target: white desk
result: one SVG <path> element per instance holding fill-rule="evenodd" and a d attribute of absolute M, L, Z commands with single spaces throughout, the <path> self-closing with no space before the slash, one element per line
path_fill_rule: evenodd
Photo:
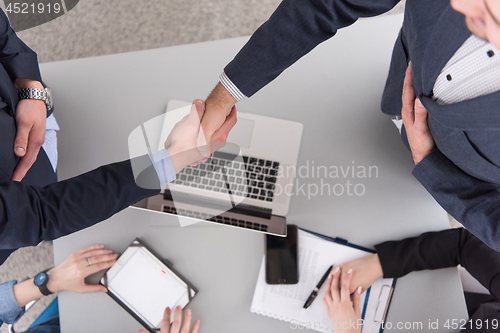
<path fill-rule="evenodd" d="M 378 177 L 372 167 L 372 178 L 324 178 L 323 183 L 346 185 L 348 179 L 364 195 L 319 195 L 309 198 L 300 191 L 292 199 L 287 222 L 331 236 L 338 236 L 369 247 L 385 240 L 417 235 L 425 231 L 447 229 L 447 216 L 411 174 L 412 164 L 410 155 L 388 117 L 381 113 L 379 106 L 394 41 L 402 21 L 401 15 L 359 21 L 318 47 L 253 97 L 238 104 L 239 110 L 303 122 L 304 130 L 298 166 L 336 166 L 377 167 Z M 59 135 L 60 157 L 59 176 L 67 178 L 103 164 L 128 158 L 127 137 L 136 126 L 164 112 L 168 99 L 189 100 L 206 97 L 215 84 L 223 67 L 244 44 L 247 37 L 227 40 L 45 64 L 41 66 L 44 79 L 53 89 L 56 103 L 56 116 L 61 127 Z M 250 313 L 249 309 L 264 248 L 263 235 L 247 231 L 204 224 L 179 229 L 176 218 L 132 209 L 127 209 L 102 223 L 54 242 L 56 265 L 74 251 L 88 245 L 102 243 L 120 253 L 135 237 L 139 237 L 165 257 L 201 291 L 189 306 L 202 324 L 201 332 L 292 332 L 290 324 Z M 387 320 L 395 326 L 421 322 L 425 331 L 442 332 L 445 320 L 467 318 L 457 270 L 453 269 L 413 273 L 399 280 Z M 137 332 L 140 326 L 106 295 L 59 293 L 62 332 Z M 321 187 L 321 178 L 310 177 L 297 179 L 305 191 L 310 183 Z M 429 330 L 428 323 L 439 318 L 440 330 Z"/>

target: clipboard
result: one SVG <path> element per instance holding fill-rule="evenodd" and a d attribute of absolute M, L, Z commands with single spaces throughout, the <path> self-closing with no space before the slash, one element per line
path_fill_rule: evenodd
<path fill-rule="evenodd" d="M 382 333 L 384 329 L 383 323 L 385 322 L 388 314 L 394 290 L 396 286 L 397 278 L 392 279 L 385 279 L 379 294 L 377 295 L 373 295 L 371 286 L 366 292 L 367 293 L 363 307 L 362 318 L 365 323 L 373 323 L 374 328 L 379 327 L 375 330 L 370 330 L 370 332 L 375 332 Z M 300 229 L 325 240 L 335 242 L 335 243 L 372 253 L 376 253 L 376 251 L 362 246 L 350 243 L 345 239 L 338 237 L 332 237 L 317 233 L 303 228 L 298 228 Z M 365 318 L 367 314 L 367 309 L 368 303 L 371 297 L 376 297 L 378 300 L 376 307 L 374 316 L 369 316 L 372 318 Z"/>
<path fill-rule="evenodd" d="M 365 301 L 363 305 L 362 316 L 364 323 L 369 324 L 375 324 L 371 326 L 375 328 L 368 331 L 382 333 L 384 329 L 383 324 L 386 320 L 389 310 L 397 280 L 396 278 L 393 279 L 387 279 L 386 278 L 378 295 L 373 295 L 371 286 L 366 292 Z M 335 243 L 372 253 L 376 253 L 376 251 L 362 246 L 350 243 L 345 239 L 338 237 L 332 237 L 321 234 L 303 228 L 299 228 L 302 230 L 325 240 L 334 242 Z M 378 299 L 374 315 L 369 318 L 366 318 L 367 314 L 367 310 L 368 302 L 375 297 Z M 361 333 L 365 332 L 363 329 Z"/>
<path fill-rule="evenodd" d="M 167 305 L 172 309 L 179 304 L 185 308 L 199 291 L 183 276 L 178 272 L 168 260 L 163 259 L 146 245 L 136 238 L 118 259 L 116 263 L 106 271 L 99 283 L 108 289 L 107 294 L 151 333 L 159 332 L 164 309 Z M 153 276 L 147 284 L 137 279 L 149 274 Z M 160 299 L 162 293 L 169 293 L 171 290 L 173 295 L 170 299 Z M 153 303 L 157 302 L 163 305 L 147 304 L 146 299 L 153 299 Z M 138 271 L 136 275 L 128 276 L 131 272 Z M 165 302 L 174 303 L 164 305 Z M 135 283 L 133 287 L 130 286 Z"/>
<path fill-rule="evenodd" d="M 317 300 L 324 297 L 325 287 L 321 288 L 316 299 L 308 309 L 303 309 L 303 304 L 327 268 L 333 264 L 337 266 L 349 261 L 361 258 L 376 253 L 373 250 L 351 243 L 344 239 L 330 237 L 303 229 L 299 229 L 299 263 L 300 277 L 298 285 L 267 285 L 265 281 L 265 258 L 263 258 L 250 310 L 250 312 L 289 322 L 292 328 L 308 328 L 324 333 L 334 332 L 334 328 L 327 315 L 322 302 Z M 378 314 L 377 320 L 381 315 L 383 320 L 388 313 L 392 292 L 386 294 L 385 287 L 383 296 L 388 295 L 387 299 L 381 297 L 382 285 L 387 284 L 393 288 L 395 279 L 378 279 L 361 297 L 363 326 L 362 333 L 380 333 L 383 326 L 375 321 L 375 313 L 382 311 L 382 315 Z"/>

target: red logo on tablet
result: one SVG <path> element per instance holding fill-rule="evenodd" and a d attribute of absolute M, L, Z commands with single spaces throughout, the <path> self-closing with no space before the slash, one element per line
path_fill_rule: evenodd
<path fill-rule="evenodd" d="M 162 272 L 163 274 L 167 274 L 166 273 L 163 269 Z"/>

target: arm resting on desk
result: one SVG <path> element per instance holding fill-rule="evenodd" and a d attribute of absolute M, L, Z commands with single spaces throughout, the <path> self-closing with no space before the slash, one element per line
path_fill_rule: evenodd
<path fill-rule="evenodd" d="M 103 245 L 97 245 L 84 248 L 72 254 L 56 267 L 51 269 L 47 273 L 49 279 L 46 286 L 49 291 L 54 292 L 64 290 L 81 293 L 98 292 L 106 292 L 106 288 L 101 285 L 89 285 L 85 283 L 85 278 L 90 275 L 110 267 L 115 263 L 118 256 L 111 250 L 104 249 Z M 25 312 L 25 307 L 29 302 L 37 300 L 44 296 L 31 278 L 19 283 L 15 280 L 9 281 L 0 285 L 0 300 L 0 324 L 3 322 L 10 324 L 17 322 Z"/>
<path fill-rule="evenodd" d="M 463 228 L 458 228 L 435 232 L 424 233 L 418 237 L 405 239 L 401 241 L 391 241 L 375 245 L 385 277 L 400 277 L 412 271 L 450 267 L 460 264 L 487 289 L 497 301 L 480 304 L 477 308 L 469 308 L 470 321 L 462 331 L 481 331 L 479 324 L 490 323 L 494 320 L 498 323 L 500 319 L 500 253 L 490 248 L 479 239 Z"/>
<path fill-rule="evenodd" d="M 409 238 L 399 241 L 388 241 L 375 246 L 383 270 L 384 278 L 394 278 L 401 277 L 413 271 L 418 271 L 426 269 L 436 269 L 450 267 L 455 267 L 460 264 L 470 272 L 482 285 L 488 289 L 493 296 L 500 300 L 500 253 L 492 249 L 464 228 L 457 228 L 434 232 L 429 232 L 413 238 Z"/>

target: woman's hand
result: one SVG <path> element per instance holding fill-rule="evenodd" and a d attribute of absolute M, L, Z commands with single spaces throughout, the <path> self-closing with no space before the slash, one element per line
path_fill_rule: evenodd
<path fill-rule="evenodd" d="M 341 281 L 343 282 L 347 277 L 347 273 L 350 269 L 352 272 L 352 276 L 350 292 L 351 294 L 354 293 L 357 287 L 360 286 L 362 287 L 362 292 L 367 290 L 375 281 L 383 276 L 383 272 L 377 253 L 369 256 L 351 261 L 344 264 L 340 266 L 342 273 Z"/>
<path fill-rule="evenodd" d="M 103 285 L 89 285 L 85 283 L 85 278 L 90 275 L 111 267 L 119 256 L 111 250 L 105 249 L 103 245 L 93 245 L 80 250 L 73 253 L 58 266 L 48 271 L 49 279 L 46 287 L 53 292 L 64 290 L 80 293 L 101 292 L 106 292 L 107 290 Z"/>
<path fill-rule="evenodd" d="M 357 288 L 356 292 L 351 296 L 350 292 L 350 288 L 352 276 L 352 271 L 348 271 L 340 287 L 340 279 L 341 271 L 340 267 L 338 267 L 330 274 L 326 284 L 325 296 L 323 301 L 330 320 L 331 320 L 332 328 L 338 333 L 346 332 L 351 333 L 357 333 L 361 332 L 362 324 L 360 305 L 361 286 Z"/>
<path fill-rule="evenodd" d="M 164 317 L 162 321 L 160 333 L 197 333 L 200 325 L 200 321 L 196 320 L 193 325 L 191 332 L 189 331 L 191 320 L 192 315 L 191 310 L 187 309 L 184 316 L 184 322 L 181 328 L 182 316 L 182 308 L 179 306 L 177 306 L 174 312 L 174 318 L 171 326 L 170 324 L 171 312 L 169 307 L 165 308 Z M 138 333 L 148 333 L 147 331 L 143 330 L 139 330 Z"/>

